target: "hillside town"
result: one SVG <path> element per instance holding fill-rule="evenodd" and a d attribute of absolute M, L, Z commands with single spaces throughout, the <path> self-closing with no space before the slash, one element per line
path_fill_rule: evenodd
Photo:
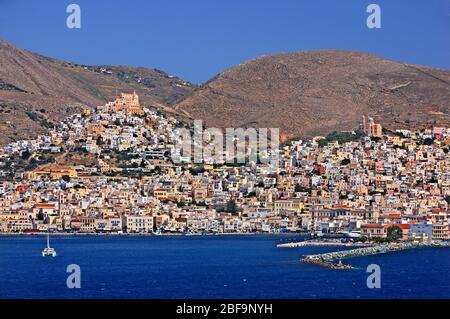
<path fill-rule="evenodd" d="M 155 234 L 198 234 L 312 232 L 318 234 L 351 234 L 366 238 L 386 238 L 390 227 L 397 226 L 402 232 L 402 240 L 426 241 L 450 239 L 450 128 L 437 127 L 418 131 L 403 130 L 390 131 L 363 115 L 359 131 L 335 133 L 306 140 L 297 140 L 281 146 L 277 153 L 277 164 L 250 161 L 244 164 L 175 162 L 177 138 L 176 129 L 190 126 L 172 117 L 140 105 L 138 96 L 134 93 L 122 93 L 116 100 L 69 117 L 33 140 L 20 140 L 0 148 L 0 233 L 36 233 L 49 231 L 64 233 Z"/>

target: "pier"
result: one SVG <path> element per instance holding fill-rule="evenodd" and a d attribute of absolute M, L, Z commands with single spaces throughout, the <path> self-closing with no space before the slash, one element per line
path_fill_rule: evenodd
<path fill-rule="evenodd" d="M 427 247 L 443 247 L 450 248 L 450 242 L 438 241 L 437 242 L 423 243 L 404 243 L 386 244 L 382 245 L 358 248 L 348 250 L 312 255 L 306 255 L 300 260 L 303 262 L 328 267 L 334 269 L 349 269 L 353 266 L 340 263 L 335 263 L 335 260 L 339 260 L 347 258 L 380 254 L 409 249 Z"/>

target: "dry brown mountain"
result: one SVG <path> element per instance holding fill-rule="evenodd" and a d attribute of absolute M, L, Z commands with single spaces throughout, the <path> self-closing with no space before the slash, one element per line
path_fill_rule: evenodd
<path fill-rule="evenodd" d="M 174 105 L 176 111 L 193 119 L 203 119 L 209 127 L 280 127 L 284 139 L 325 134 L 335 130 L 347 130 L 356 128 L 363 115 L 370 115 L 389 128 L 405 127 L 414 128 L 439 124 L 450 126 L 450 114 L 449 95 L 450 71 L 394 62 L 366 54 L 347 51 L 314 51 L 273 55 L 255 59 L 225 71 L 198 88 L 193 85 L 155 69 L 120 66 L 87 66 L 52 59 L 20 49 L 0 40 L 0 145 L 14 140 L 33 137 L 45 130 L 47 125 L 79 110 L 85 106 L 96 106 L 114 98 L 116 91 L 130 92 L 136 90 L 144 105 L 158 107 L 172 113 Z"/>
<path fill-rule="evenodd" d="M 203 85 L 194 93 L 175 106 L 177 110 L 186 114 L 192 119 L 203 119 L 209 127 L 279 127 L 284 134 L 282 138 L 310 137 L 316 135 L 323 135 L 336 130 L 348 130 L 357 128 L 363 115 L 370 115 L 388 128 L 407 127 L 415 128 L 437 124 L 450 125 L 450 108 L 449 95 L 450 71 L 394 62 L 366 54 L 347 51 L 309 51 L 300 53 L 279 54 L 255 59 L 225 71 Z"/>
<path fill-rule="evenodd" d="M 139 67 L 105 66 L 89 66 L 70 63 L 49 58 L 20 49 L 0 39 L 0 145 L 23 138 L 31 138 L 46 130 L 47 125 L 79 110 L 86 105 L 90 107 L 103 104 L 114 97 L 116 92 L 130 92 L 134 90 L 140 95 L 141 103 L 147 106 L 153 106 L 166 109 L 177 101 L 189 94 L 195 89 L 194 85 L 155 69 L 148 69 Z"/>

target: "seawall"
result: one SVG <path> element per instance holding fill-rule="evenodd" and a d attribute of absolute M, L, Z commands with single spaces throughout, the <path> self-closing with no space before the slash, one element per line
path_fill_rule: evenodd
<path fill-rule="evenodd" d="M 311 255 L 305 255 L 301 260 L 302 262 L 324 266 L 335 269 L 344 269 L 353 268 L 349 265 L 344 265 L 340 263 L 335 263 L 335 260 L 339 260 L 347 258 L 380 254 L 403 250 L 424 247 L 443 247 L 450 248 L 450 242 L 440 241 L 435 242 L 427 243 L 404 243 L 386 244 L 375 246 L 365 247 L 333 252 Z"/>

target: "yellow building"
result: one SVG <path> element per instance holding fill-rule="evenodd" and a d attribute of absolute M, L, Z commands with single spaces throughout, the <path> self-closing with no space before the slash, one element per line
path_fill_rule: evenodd
<path fill-rule="evenodd" d="M 54 180 L 60 179 L 64 176 L 68 176 L 72 178 L 74 178 L 78 176 L 77 172 L 73 167 L 53 166 L 54 167 L 50 167 L 39 169 L 37 169 L 28 173 L 28 178 L 31 180 L 39 180 L 43 177 L 49 177 Z"/>
<path fill-rule="evenodd" d="M 86 108 L 82 110 L 82 115 L 85 117 L 89 117 L 92 113 L 91 109 Z"/>

